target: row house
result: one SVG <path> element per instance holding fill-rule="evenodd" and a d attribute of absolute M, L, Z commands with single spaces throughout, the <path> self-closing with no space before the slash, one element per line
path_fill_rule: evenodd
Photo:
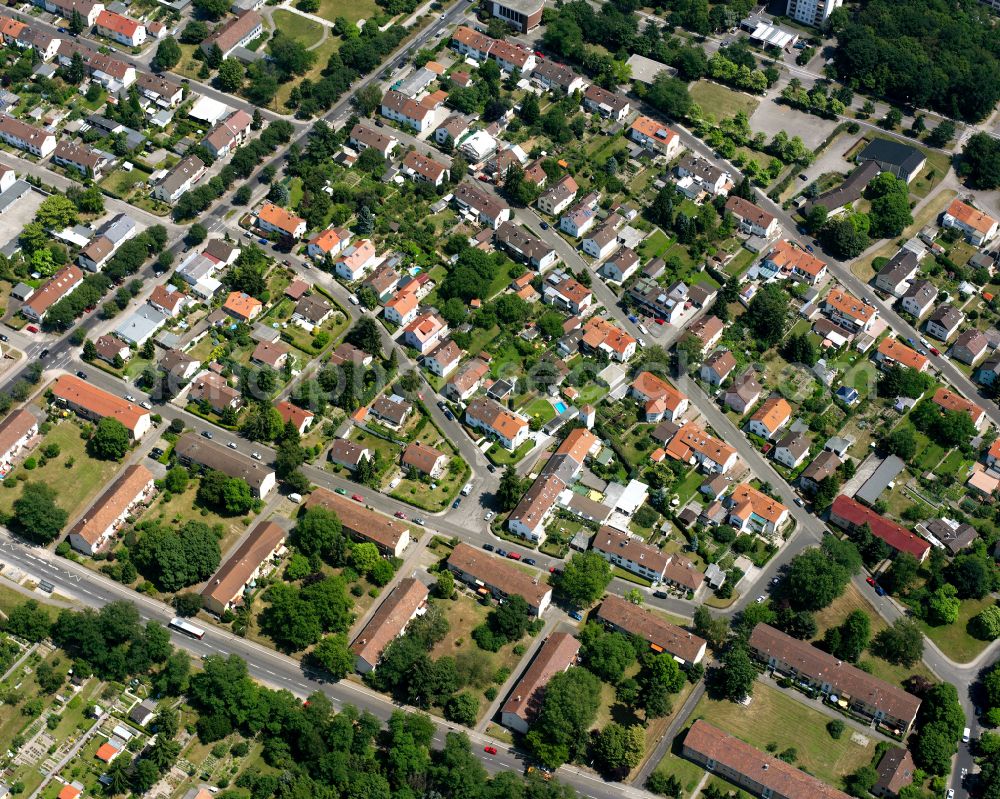
<path fill-rule="evenodd" d="M 410 622 L 426 608 L 428 596 L 428 588 L 419 580 L 413 577 L 406 577 L 401 580 L 384 599 L 376 611 L 351 645 L 351 651 L 355 659 L 355 669 L 362 674 L 369 673 L 377 667 L 383 653 L 390 643 L 403 634 Z"/>
<path fill-rule="evenodd" d="M 540 580 L 537 573 L 529 574 L 511 562 L 488 554 L 462 541 L 454 548 L 447 561 L 447 565 L 457 578 L 482 594 L 502 601 L 517 594 L 526 600 L 531 616 L 540 617 L 551 604 L 552 588 Z"/>
<path fill-rule="evenodd" d="M 115 159 L 108 154 L 84 144 L 78 144 L 64 140 L 60 140 L 56 143 L 51 160 L 58 165 L 76 170 L 81 176 L 96 181 L 100 181 L 104 175 L 104 171 L 114 164 Z"/>
<path fill-rule="evenodd" d="M 529 666 L 520 678 L 502 707 L 500 720 L 502 725 L 523 735 L 527 734 L 541 707 L 545 687 L 552 677 L 566 670 L 575 664 L 580 647 L 580 641 L 568 632 L 553 632 L 545 640 Z M 499 4 L 494 0 L 494 8 Z"/>
<path fill-rule="evenodd" d="M 932 402 L 946 411 L 965 413 L 969 416 L 976 428 L 981 430 L 986 421 L 985 411 L 981 407 L 965 398 L 951 389 L 939 387 L 932 398 Z"/>
<path fill-rule="evenodd" d="M 266 465 L 214 442 L 207 440 L 193 432 L 182 434 L 175 444 L 174 453 L 181 464 L 187 466 L 197 466 L 206 470 L 221 472 L 229 477 L 242 479 L 248 484 L 255 497 L 264 499 L 276 485 L 275 472 Z M 345 517 L 340 516 L 346 533 L 348 527 Z"/>
<path fill-rule="evenodd" d="M 502 71 L 510 73 L 517 72 L 524 74 L 530 73 L 536 66 L 536 58 L 533 52 L 519 45 L 501 40 L 494 39 L 465 25 L 457 27 L 452 35 L 451 44 L 462 55 L 481 62 L 491 59 L 495 61 Z"/>
<path fill-rule="evenodd" d="M 67 296 L 83 283 L 83 272 L 77 265 L 70 264 L 61 269 L 36 291 L 31 296 L 21 307 L 21 313 L 29 319 L 35 322 L 42 322 L 49 309 L 57 302 Z"/>
<path fill-rule="evenodd" d="M 577 91 L 582 91 L 588 83 L 583 77 L 567 66 L 547 59 L 541 59 L 534 67 L 531 78 L 536 84 L 549 91 L 559 91 L 566 95 L 570 95 Z"/>
<path fill-rule="evenodd" d="M 433 108 L 421 101 L 414 100 L 398 91 L 390 89 L 384 96 L 381 105 L 381 114 L 387 118 L 398 122 L 411 128 L 418 133 L 422 133 L 429 128 L 433 119 Z"/>
<path fill-rule="evenodd" d="M 79 254 L 78 259 L 80 265 L 93 272 L 99 271 L 126 241 L 138 234 L 139 230 L 138 223 L 126 214 L 122 213 L 117 215 L 101 226 L 92 240 Z"/>
<path fill-rule="evenodd" d="M 0 474 L 4 477 L 10 474 L 16 461 L 30 449 L 38 433 L 38 420 L 31 412 L 22 408 L 11 413 L 0 424 Z"/>
<path fill-rule="evenodd" d="M 662 287 L 653 279 L 642 277 L 635 281 L 629 288 L 627 292 L 628 299 L 638 307 L 641 311 L 658 319 L 663 319 L 664 323 L 675 324 L 679 322 L 684 310 L 688 295 L 687 288 L 683 283 L 676 283 L 667 288 Z"/>
<path fill-rule="evenodd" d="M 391 157 L 394 150 L 399 144 L 398 139 L 392 135 L 380 132 L 368 126 L 358 123 L 351 130 L 349 137 L 349 142 L 352 147 L 359 152 L 370 148 L 374 149 L 387 159 Z"/>
<path fill-rule="evenodd" d="M 206 171 L 206 165 L 201 159 L 194 155 L 189 155 L 184 158 L 169 172 L 163 177 L 153 190 L 152 194 L 157 199 L 169 204 L 173 204 L 199 181 Z"/>
<path fill-rule="evenodd" d="M 167 108 L 176 108 L 183 100 L 183 87 L 166 79 L 159 75 L 143 72 L 137 75 L 136 85 L 140 94 L 160 106 Z"/>
<path fill-rule="evenodd" d="M 152 426 L 150 413 L 136 404 L 96 387 L 75 375 L 66 374 L 61 376 L 52 384 L 50 389 L 54 400 L 86 419 L 97 422 L 105 418 L 113 418 L 122 423 L 129 432 L 132 440 L 139 441 Z"/>
<path fill-rule="evenodd" d="M 56 138 L 53 133 L 26 123 L 5 114 L 0 114 L 0 139 L 18 149 L 26 151 L 40 158 L 45 158 L 56 149 Z"/>
<path fill-rule="evenodd" d="M 35 4 L 52 14 L 56 14 L 68 20 L 72 19 L 74 12 L 79 13 L 88 27 L 94 26 L 98 16 L 105 8 L 104 4 L 90 0 L 34 0 Z"/>
<path fill-rule="evenodd" d="M 127 467 L 91 506 L 69 532 L 69 544 L 80 553 L 92 556 L 104 548 L 113 536 L 138 509 L 148 503 L 155 493 L 154 476 L 143 464 L 132 464 Z"/>
<path fill-rule="evenodd" d="M 651 650 L 657 653 L 665 653 L 673 657 L 677 662 L 686 667 L 699 663 L 704 657 L 708 643 L 700 637 L 669 622 L 648 610 L 612 593 L 606 597 L 596 611 L 596 618 L 610 628 L 638 638 L 645 642 Z"/>
<path fill-rule="evenodd" d="M 213 30 L 211 34 L 201 43 L 200 47 L 205 53 L 209 53 L 214 46 L 218 46 L 222 53 L 223 58 L 228 58 L 236 48 L 245 47 L 261 36 L 264 32 L 263 19 L 257 11 L 250 9 L 237 11 L 236 15 Z"/>
<path fill-rule="evenodd" d="M 895 552 L 906 552 L 922 563 L 927 557 L 931 548 L 929 543 L 900 525 L 882 516 L 875 511 L 852 498 L 842 494 L 837 496 L 831 506 L 829 520 L 830 524 L 846 531 L 851 534 L 855 534 L 866 526 L 873 535 L 883 541 Z"/>
<path fill-rule="evenodd" d="M 388 518 L 379 513 L 366 508 L 346 497 L 324 488 L 318 488 L 312 491 L 305 503 L 305 508 L 321 507 L 333 512 L 339 517 L 345 533 L 353 540 L 374 543 L 383 557 L 400 557 L 410 542 L 409 528 L 397 520 Z"/>
<path fill-rule="evenodd" d="M 272 521 L 262 521 L 255 526 L 206 585 L 201 594 L 202 604 L 207 611 L 218 616 L 242 606 L 246 595 L 255 587 L 257 582 L 272 572 L 285 549 L 287 530 Z"/>

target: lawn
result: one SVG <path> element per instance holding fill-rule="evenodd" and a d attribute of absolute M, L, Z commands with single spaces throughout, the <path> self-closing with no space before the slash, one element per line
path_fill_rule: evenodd
<path fill-rule="evenodd" d="M 334 22 L 337 17 L 343 17 L 352 22 L 356 22 L 361 19 L 365 19 L 380 12 L 374 0 L 366 0 L 354 1 L 349 3 L 344 0 L 321 0 L 317 15 Z"/>
<path fill-rule="evenodd" d="M 671 752 L 667 752 L 661 760 L 653 772 L 657 773 L 676 776 L 681 784 L 682 790 L 682 799 L 690 799 L 693 792 L 706 772 L 696 764 Z"/>
<path fill-rule="evenodd" d="M 833 739 L 826 730 L 828 716 L 801 703 L 780 689 L 759 682 L 754 684 L 752 700 L 748 706 L 726 701 L 716 701 L 704 696 L 695 708 L 691 719 L 701 718 L 763 751 L 773 744 L 779 753 L 793 747 L 798 753 L 794 764 L 834 787 L 842 788 L 842 777 L 871 762 L 875 746 L 872 740 L 865 746 L 853 742 L 849 733 L 838 740 Z"/>
<path fill-rule="evenodd" d="M 743 111 L 749 116 L 754 112 L 759 104 L 757 100 L 745 94 L 734 91 L 724 86 L 704 80 L 700 80 L 690 85 L 689 90 L 692 100 L 699 105 L 704 114 L 710 114 L 717 120 L 730 117 L 735 117 L 738 112 Z"/>
<path fill-rule="evenodd" d="M 543 425 L 555 417 L 556 413 L 552 403 L 543 397 L 537 397 L 519 410 L 530 418 L 539 418 Z"/>
<path fill-rule="evenodd" d="M 14 475 L 25 475 L 28 482 L 42 482 L 53 488 L 57 493 L 56 504 L 68 512 L 68 520 L 71 524 L 84 508 L 86 502 L 110 483 L 121 464 L 115 461 L 100 461 L 89 456 L 86 451 L 86 442 L 81 436 L 81 428 L 72 420 L 66 419 L 55 424 L 32 455 L 40 464 L 40 454 L 48 445 L 57 444 L 61 454 L 32 470 L 27 470 L 23 464 L 15 470 Z M 17 487 L 0 489 L 0 511 L 11 513 L 14 501 L 21 495 L 19 480 Z"/>
<path fill-rule="evenodd" d="M 639 254 L 644 260 L 654 258 L 660 256 L 671 245 L 671 239 L 662 230 L 657 229 L 639 245 Z"/>
<path fill-rule="evenodd" d="M 724 270 L 729 276 L 738 276 L 750 266 L 756 257 L 754 253 L 747 249 L 743 248 L 725 265 Z"/>
<path fill-rule="evenodd" d="M 149 175 L 145 172 L 135 169 L 128 171 L 119 168 L 111 173 L 100 182 L 101 187 L 113 195 L 124 198 L 138 185 L 145 183 Z"/>
<path fill-rule="evenodd" d="M 872 636 L 888 626 L 882 618 L 875 611 L 855 585 L 851 582 L 842 595 L 826 608 L 815 614 L 818 630 L 816 641 L 821 639 L 826 629 L 840 625 L 852 611 L 860 610 L 870 617 Z M 938 681 L 921 661 L 909 668 L 892 664 L 865 651 L 861 659 L 872 667 L 871 671 L 876 676 L 893 684 L 902 685 L 903 681 L 915 674 L 934 682 Z"/>
<path fill-rule="evenodd" d="M 687 475 L 684 479 L 673 486 L 673 493 L 677 494 L 680 504 L 682 508 L 695 494 L 705 478 L 695 467 Z"/>
<path fill-rule="evenodd" d="M 971 636 L 966 629 L 970 619 L 995 602 L 992 597 L 988 596 L 981 600 L 962 600 L 958 618 L 953 624 L 934 627 L 918 620 L 920 626 L 925 635 L 929 638 L 950 658 L 960 663 L 970 662 L 989 644 Z"/>
<path fill-rule="evenodd" d="M 276 30 L 280 31 L 296 40 L 308 49 L 322 40 L 324 26 L 317 22 L 301 15 L 282 9 L 277 9 L 272 12 Z"/>
<path fill-rule="evenodd" d="M 198 482 L 192 479 L 183 493 L 174 494 L 162 493 L 142 516 L 142 520 L 157 520 L 167 524 L 174 524 L 179 527 L 190 521 L 199 521 L 211 527 L 221 523 L 225 534 L 220 541 L 220 549 L 223 555 L 233 546 L 246 529 L 243 517 L 224 517 L 212 511 L 195 506 L 195 500 Z"/>
<path fill-rule="evenodd" d="M 303 76 L 301 80 L 291 80 L 281 86 L 271 106 L 272 110 L 283 110 L 290 95 L 293 87 L 300 85 L 302 81 L 307 79 L 314 82 L 320 79 L 322 73 L 326 68 L 330 58 L 339 48 L 340 38 L 331 35 L 314 49 L 309 51 L 317 55 L 313 65 Z"/>
<path fill-rule="evenodd" d="M 0 585 L 0 613 L 6 616 L 15 607 L 19 606 L 29 599 L 37 597 L 30 597 L 23 594 L 16 590 L 5 585 Z M 53 621 L 58 615 L 61 609 L 51 605 L 39 601 L 39 607 L 44 609 Z"/>
<path fill-rule="evenodd" d="M 495 465 L 500 466 L 513 465 L 519 462 L 535 445 L 534 439 L 528 439 L 519 446 L 516 450 L 512 452 L 495 443 L 487 450 L 486 455 Z"/>

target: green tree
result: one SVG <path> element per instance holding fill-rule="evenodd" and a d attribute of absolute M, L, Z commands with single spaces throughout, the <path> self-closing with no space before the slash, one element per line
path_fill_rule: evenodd
<path fill-rule="evenodd" d="M 612 577 L 610 565 L 605 559 L 595 552 L 573 553 L 563 569 L 562 573 L 557 575 L 556 586 L 557 591 L 573 604 L 581 608 L 589 607 L 603 595 Z"/>
<path fill-rule="evenodd" d="M 225 58 L 219 66 L 216 78 L 217 85 L 222 91 L 235 94 L 242 88 L 245 80 L 245 71 L 243 65 L 237 60 L 233 58 Z"/>
<path fill-rule="evenodd" d="M 889 568 L 880 579 L 882 586 L 891 593 L 899 595 L 906 595 L 917 578 L 920 564 L 913 555 L 904 552 L 896 555 Z"/>
<path fill-rule="evenodd" d="M 150 65 L 154 71 L 159 72 L 170 70 L 179 63 L 182 53 L 177 41 L 172 37 L 167 37 L 158 44 L 156 53 Z"/>
<path fill-rule="evenodd" d="M 497 491 L 497 499 L 502 511 L 512 510 L 518 503 L 525 490 L 524 480 L 518 474 L 516 470 L 512 465 L 507 465 L 501 477 Z"/>
<path fill-rule="evenodd" d="M 870 765 L 865 765 L 845 778 L 845 786 L 848 794 L 861 799 L 867 799 L 875 785 L 878 779 L 878 775 L 874 768 Z"/>
<path fill-rule="evenodd" d="M 972 618 L 970 622 L 970 629 L 977 638 L 990 641 L 1000 638 L 1000 606 L 995 605 L 991 605 Z"/>
<path fill-rule="evenodd" d="M 641 763 L 645 750 L 645 731 L 639 724 L 626 727 L 612 721 L 599 733 L 594 743 L 594 752 L 596 760 L 601 771 L 617 775 L 626 774 Z"/>
<path fill-rule="evenodd" d="M 718 671 L 718 687 L 721 694 L 726 698 L 735 702 L 741 701 L 752 692 L 753 687 L 758 671 L 744 645 L 733 645 L 725 654 L 722 659 L 722 666 Z"/>
<path fill-rule="evenodd" d="M 76 205 L 66 196 L 59 194 L 52 194 L 43 201 L 36 212 L 35 219 L 46 228 L 50 230 L 61 230 L 78 222 L 78 213 Z"/>
<path fill-rule="evenodd" d="M 449 599 L 455 594 L 455 582 L 453 574 L 449 569 L 443 569 L 438 572 L 435 585 L 435 594 L 440 598 L 445 599 Z"/>
<path fill-rule="evenodd" d="M 128 452 L 131 442 L 131 437 L 127 428 L 119 421 L 112 417 L 105 417 L 99 421 L 96 428 L 87 445 L 89 451 L 92 456 L 104 460 L 119 460 Z"/>
<path fill-rule="evenodd" d="M 777 283 L 770 283 L 758 292 L 751 301 L 743 318 L 751 333 L 765 349 L 772 346 L 782 339 L 784 335 L 788 312 L 789 297 Z"/>
<path fill-rule="evenodd" d="M 478 702 L 472 694 L 467 692 L 461 692 L 450 697 L 445 704 L 444 710 L 446 719 L 470 727 L 474 727 L 478 719 L 479 707 Z"/>
<path fill-rule="evenodd" d="M 588 738 L 587 732 L 595 720 L 600 701 L 601 683 L 595 676 L 585 669 L 572 667 L 567 670 L 553 676 L 546 687 L 539 713 L 527 737 L 527 745 L 544 766 L 555 768 L 573 759 L 584 751 Z"/>
<path fill-rule="evenodd" d="M 194 0 L 193 6 L 200 14 L 209 19 L 214 20 L 218 20 L 225 16 L 229 10 L 229 5 L 223 0 Z"/>
<path fill-rule="evenodd" d="M 938 626 L 952 624 L 957 620 L 961 607 L 961 603 L 957 595 L 957 590 L 953 585 L 946 583 L 929 595 L 927 602 L 928 623 Z"/>
<path fill-rule="evenodd" d="M 604 681 L 613 684 L 618 684 L 622 679 L 626 670 L 635 662 L 636 653 L 631 641 L 623 634 L 606 630 L 603 626 L 595 622 L 588 622 L 581 631 L 580 636 L 582 659 L 587 668 Z"/>
<path fill-rule="evenodd" d="M 68 515 L 65 510 L 56 505 L 56 491 L 45 483 L 27 482 L 23 487 L 21 496 L 13 502 L 14 521 L 19 532 L 26 537 L 43 544 L 47 544 L 56 539 L 67 522 Z"/>
<path fill-rule="evenodd" d="M 314 506 L 306 510 L 298 519 L 292 535 L 292 542 L 299 550 L 309 557 L 318 556 L 334 565 L 343 565 L 346 552 L 346 543 L 341 522 L 335 513 L 319 506 Z"/>
<path fill-rule="evenodd" d="M 869 643 L 871 630 L 869 616 L 863 611 L 857 610 L 850 613 L 841 625 L 827 630 L 825 641 L 830 652 L 838 658 L 852 662 L 856 662 Z"/>
<path fill-rule="evenodd" d="M 51 628 L 51 618 L 47 610 L 34 599 L 30 599 L 20 603 L 8 611 L 6 619 L 2 627 L 7 633 L 20 637 L 32 642 L 40 642 L 49 636 Z"/>
<path fill-rule="evenodd" d="M 816 611 L 826 607 L 843 592 L 850 578 L 850 572 L 842 565 L 830 559 L 827 554 L 817 549 L 811 549 L 797 556 L 790 562 L 785 584 L 787 596 L 794 607 L 803 610 Z"/>
<path fill-rule="evenodd" d="M 312 651 L 311 656 L 316 662 L 336 680 L 342 679 L 354 670 L 354 656 L 350 649 L 346 635 L 343 632 L 324 636 Z"/>
<path fill-rule="evenodd" d="M 350 564 L 359 574 L 368 575 L 379 561 L 382 559 L 376 544 L 368 542 L 354 544 L 352 547 L 349 560 Z"/>
<path fill-rule="evenodd" d="M 139 571 L 163 591 L 174 592 L 207 579 L 217 570 L 221 559 L 218 535 L 205 523 L 190 520 L 178 529 L 156 523 L 146 526 L 130 551 L 131 560 Z"/>
<path fill-rule="evenodd" d="M 189 479 L 189 474 L 187 469 L 182 466 L 176 466 L 167 471 L 164 481 L 164 485 L 167 490 L 173 493 L 182 493 L 186 490 Z"/>
<path fill-rule="evenodd" d="M 921 659 L 924 645 L 923 636 L 917 623 L 914 619 L 906 618 L 900 618 L 895 620 L 891 626 L 880 631 L 875 636 L 872 643 L 872 652 L 890 662 L 910 667 Z"/>
<path fill-rule="evenodd" d="M 959 166 L 959 173 L 967 178 L 972 188 L 987 190 L 994 189 L 1000 186 L 1000 142 L 988 133 L 978 132 L 968 138 L 963 146 L 962 156 Z"/>

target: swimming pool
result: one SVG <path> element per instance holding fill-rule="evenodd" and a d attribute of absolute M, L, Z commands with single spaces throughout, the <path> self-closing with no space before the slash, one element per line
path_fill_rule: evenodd
<path fill-rule="evenodd" d="M 561 401 L 558 401 L 552 404 L 559 415 L 563 414 L 567 409 L 566 404 Z"/>
<path fill-rule="evenodd" d="M 410 268 L 409 273 L 411 277 L 415 277 L 422 271 L 422 267 L 414 267 Z"/>

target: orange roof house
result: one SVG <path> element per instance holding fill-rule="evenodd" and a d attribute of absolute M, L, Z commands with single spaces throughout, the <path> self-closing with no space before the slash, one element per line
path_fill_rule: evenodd
<path fill-rule="evenodd" d="M 751 418 L 748 427 L 750 431 L 768 440 L 773 439 L 777 433 L 787 424 L 791 416 L 792 410 L 788 402 L 780 397 L 769 397 Z"/>
<path fill-rule="evenodd" d="M 57 799 L 76 799 L 81 794 L 81 790 L 73 785 L 69 784 L 65 784 L 57 795 Z"/>
<path fill-rule="evenodd" d="M 258 225 L 267 232 L 273 232 L 296 239 L 301 237 L 306 232 L 306 224 L 305 220 L 270 202 L 266 202 L 258 213 Z"/>
<path fill-rule="evenodd" d="M 839 286 L 832 289 L 825 299 L 823 309 L 835 321 L 846 326 L 851 332 L 867 331 L 878 315 L 877 309 L 863 301 L 858 299 Z"/>
<path fill-rule="evenodd" d="M 932 401 L 946 411 L 967 412 L 978 429 L 986 416 L 981 407 L 950 390 L 942 387 L 937 389 Z"/>
<path fill-rule="evenodd" d="M 663 150 L 669 158 L 681 150 L 681 146 L 678 134 L 666 127 L 666 125 L 654 119 L 644 116 L 639 116 L 632 124 L 629 130 L 629 137 L 643 146 L 651 144 Z"/>
<path fill-rule="evenodd" d="M 223 308 L 230 315 L 241 321 L 247 322 L 257 317 L 263 311 L 263 304 L 255 298 L 243 292 L 234 291 L 229 294 Z"/>
<path fill-rule="evenodd" d="M 929 359 L 895 338 L 887 337 L 880 342 L 876 356 L 878 361 L 888 366 L 899 365 L 922 372 L 929 366 Z"/>
<path fill-rule="evenodd" d="M 825 263 L 806 250 L 797 246 L 786 240 L 782 240 L 776 244 L 765 260 L 769 264 L 781 270 L 787 274 L 803 279 L 812 284 L 819 282 L 825 276 L 827 267 Z"/>
<path fill-rule="evenodd" d="M 642 371 L 635 379 L 631 387 L 631 393 L 639 402 L 643 403 L 647 422 L 656 422 L 665 418 L 671 421 L 675 421 L 683 415 L 689 405 L 688 398 L 681 392 L 666 381 L 647 371 Z"/>
<path fill-rule="evenodd" d="M 120 754 L 120 750 L 109 742 L 105 742 L 96 750 L 95 757 L 103 762 L 110 763 Z"/>
<path fill-rule="evenodd" d="M 735 449 L 724 442 L 709 435 L 701 428 L 692 422 L 688 422 L 679 429 L 669 441 L 665 449 L 667 457 L 685 462 L 693 460 L 707 472 L 718 472 L 724 474 L 737 463 L 737 454 Z"/>
<path fill-rule="evenodd" d="M 637 342 L 635 338 L 602 317 L 591 317 L 583 327 L 582 344 L 591 350 L 602 350 L 608 354 L 611 359 L 623 362 L 627 361 L 634 355 Z"/>

